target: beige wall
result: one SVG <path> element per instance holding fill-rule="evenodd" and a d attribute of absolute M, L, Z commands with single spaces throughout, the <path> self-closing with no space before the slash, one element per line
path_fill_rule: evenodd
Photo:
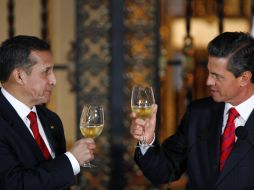
<path fill-rule="evenodd" d="M 54 56 L 54 60 L 56 64 L 66 64 L 70 62 L 67 58 L 67 54 L 71 49 L 71 44 L 75 39 L 75 0 L 51 0 L 49 6 L 50 17 L 49 18 L 49 36 Z M 64 70 L 54 70 L 57 78 L 57 83 L 51 101 L 48 106 L 49 108 L 58 113 L 62 120 L 64 125 L 67 144 L 71 145 L 76 137 L 76 124 L 75 95 L 70 92 L 70 84 L 67 78 L 68 71 Z M 15 35 L 22 34 L 40 36 L 40 23 L 41 25 L 40 16 L 40 0 L 15 0 Z M 7 6 L 7 0 L 0 0 L 0 43 L 8 37 Z"/>
<path fill-rule="evenodd" d="M 6 39 L 8 35 L 7 22 L 7 0 L 0 0 L 0 42 L 1 42 L 5 39 Z"/>

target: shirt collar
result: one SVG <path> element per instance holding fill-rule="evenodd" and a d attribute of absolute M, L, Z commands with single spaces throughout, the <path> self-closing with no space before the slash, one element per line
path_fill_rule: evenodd
<path fill-rule="evenodd" d="M 254 108 L 254 95 L 251 96 L 251 97 L 237 106 L 235 106 L 235 109 L 236 109 L 242 118 L 246 121 L 247 121 L 247 120 Z M 230 105 L 232 104 L 226 103 L 225 106 L 224 113 L 224 117 L 228 112 L 228 110 L 232 107 L 234 107 L 234 106 Z"/>
<path fill-rule="evenodd" d="M 32 109 L 31 109 L 26 105 L 17 99 L 6 90 L 2 87 L 1 90 L 3 95 L 8 101 L 12 106 L 20 117 L 23 119 L 27 118 L 27 115 L 32 111 L 36 112 L 36 108 L 34 105 Z"/>

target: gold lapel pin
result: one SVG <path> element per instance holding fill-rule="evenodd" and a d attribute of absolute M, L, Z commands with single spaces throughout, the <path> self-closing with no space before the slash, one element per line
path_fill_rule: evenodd
<path fill-rule="evenodd" d="M 51 125 L 50 128 L 53 129 L 56 127 L 53 125 Z"/>

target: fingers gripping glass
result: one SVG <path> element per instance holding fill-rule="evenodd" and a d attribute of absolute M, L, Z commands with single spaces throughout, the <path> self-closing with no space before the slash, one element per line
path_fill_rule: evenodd
<path fill-rule="evenodd" d="M 131 103 L 131 107 L 133 112 L 136 113 L 137 118 L 146 119 L 151 117 L 153 113 L 153 107 L 155 103 L 154 95 L 152 87 L 148 86 L 148 87 L 139 86 L 135 86 L 132 88 Z M 147 143 L 145 135 L 145 128 L 143 128 L 142 140 L 140 142 L 140 146 L 144 148 L 151 146 Z"/>
<path fill-rule="evenodd" d="M 89 105 L 91 106 L 84 106 L 82 112 L 80 120 L 80 130 L 82 135 L 87 138 L 94 138 L 100 135 L 103 129 L 104 125 L 104 114 L 103 107 L 101 106 L 93 106 Z M 84 163 L 83 167 L 95 167 L 95 165 L 93 165 L 89 162 L 85 164 Z"/>

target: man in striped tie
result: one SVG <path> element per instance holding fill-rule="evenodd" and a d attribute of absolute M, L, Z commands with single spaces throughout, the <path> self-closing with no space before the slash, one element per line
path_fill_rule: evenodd
<path fill-rule="evenodd" d="M 157 106 L 154 106 L 154 112 L 151 118 L 145 120 L 136 117 L 135 113 L 132 113 L 132 120 L 130 132 L 135 139 L 141 141 L 144 135 L 148 143 L 152 145 L 144 148 L 140 147 L 136 148 L 135 155 L 135 160 L 143 172 L 145 176 L 155 184 L 168 183 L 178 179 L 183 173 L 187 172 L 188 178 L 188 188 L 194 190 L 233 190 L 254 189 L 254 114 L 253 110 L 254 106 L 254 39 L 250 34 L 242 32 L 224 32 L 213 39 L 208 45 L 208 62 L 207 66 L 208 72 L 207 85 L 212 96 L 191 102 L 188 106 L 176 133 L 160 144 L 155 134 L 155 130 Z M 237 137 L 234 131 L 238 128 L 244 130 L 244 134 Z"/>

